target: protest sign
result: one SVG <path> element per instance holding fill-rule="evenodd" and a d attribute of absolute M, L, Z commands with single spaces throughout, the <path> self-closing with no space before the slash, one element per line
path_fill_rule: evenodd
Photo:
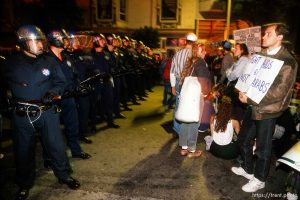
<path fill-rule="evenodd" d="M 255 75 L 258 71 L 260 67 L 264 61 L 264 57 L 260 55 L 254 54 L 249 60 L 247 64 L 244 69 L 243 73 L 242 74 L 239 78 L 237 83 L 235 87 L 240 91 L 242 92 L 246 92 L 249 88 L 251 84 L 255 77 Z"/>
<path fill-rule="evenodd" d="M 242 76 L 240 76 L 237 83 L 235 87 L 240 91 L 245 93 L 247 97 L 254 101 L 254 102 L 259 103 L 268 91 L 279 72 L 284 62 L 280 60 L 254 54 L 250 59 Z"/>
<path fill-rule="evenodd" d="M 261 51 L 261 28 L 260 26 L 256 26 L 254 27 L 243 29 L 241 29 L 233 31 L 233 36 L 236 43 L 245 43 L 247 46 L 250 53 L 259 52 Z"/>

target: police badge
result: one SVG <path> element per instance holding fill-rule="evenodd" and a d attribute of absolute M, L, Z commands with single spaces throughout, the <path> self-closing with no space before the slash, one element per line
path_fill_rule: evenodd
<path fill-rule="evenodd" d="M 71 61 L 67 60 L 66 63 L 70 68 L 72 66 Z"/>
<path fill-rule="evenodd" d="M 49 76 L 50 74 L 50 70 L 46 68 L 43 68 L 42 70 L 42 74 L 46 76 Z"/>

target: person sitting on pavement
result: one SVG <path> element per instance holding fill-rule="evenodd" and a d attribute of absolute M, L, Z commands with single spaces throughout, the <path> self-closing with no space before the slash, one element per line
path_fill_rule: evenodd
<path fill-rule="evenodd" d="M 218 106 L 218 112 L 215 116 L 211 117 L 210 127 L 211 131 L 211 136 L 206 136 L 205 138 L 207 146 L 206 150 L 210 150 L 211 153 L 217 157 L 225 159 L 233 159 L 237 157 L 239 153 L 239 149 L 236 140 L 235 134 L 238 134 L 240 129 L 240 125 L 238 121 L 232 118 L 232 103 L 231 99 L 227 96 L 223 96 L 219 105 Z"/>

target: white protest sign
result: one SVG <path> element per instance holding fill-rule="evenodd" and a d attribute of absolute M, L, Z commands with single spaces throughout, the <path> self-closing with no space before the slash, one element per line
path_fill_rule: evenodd
<path fill-rule="evenodd" d="M 233 31 L 233 36 L 236 43 L 244 43 L 247 45 L 249 52 L 253 53 L 256 52 L 260 52 L 261 50 L 261 28 L 260 26 L 256 26 L 254 27 L 243 29 L 241 29 Z"/>
<path fill-rule="evenodd" d="M 244 70 L 242 75 L 239 77 L 238 81 L 235 86 L 238 90 L 242 92 L 246 92 L 249 88 L 251 84 L 255 77 L 255 75 L 258 71 L 261 65 L 263 64 L 264 60 L 264 56 L 254 54 L 249 60 Z"/>
<path fill-rule="evenodd" d="M 261 101 L 268 91 L 279 72 L 281 68 L 284 63 L 283 61 L 263 56 L 255 55 L 254 56 L 256 57 L 250 59 L 247 66 L 247 68 L 249 64 L 254 67 L 249 74 L 245 73 L 240 77 L 236 85 L 236 88 L 241 91 L 246 93 L 247 97 L 254 101 L 254 102 L 259 103 Z M 245 71 L 250 71 L 250 68 Z"/>

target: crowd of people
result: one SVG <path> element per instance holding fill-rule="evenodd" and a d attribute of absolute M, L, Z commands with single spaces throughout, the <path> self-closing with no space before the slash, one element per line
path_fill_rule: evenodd
<path fill-rule="evenodd" d="M 259 103 L 255 102 L 244 93 L 235 89 L 236 84 L 247 68 L 251 56 L 245 43 L 236 43 L 232 52 L 232 44 L 228 41 L 223 42 L 220 48 L 216 49 L 216 56 L 208 59 L 205 45 L 198 42 L 196 34 L 188 34 L 185 47 L 178 51 L 168 49 L 165 57 L 162 61 L 156 60 L 151 49 L 140 42 L 126 36 L 119 36 L 111 33 L 105 34 L 90 31 L 70 32 L 63 29 L 53 30 L 45 34 L 35 25 L 26 25 L 19 28 L 17 34 L 19 50 L 1 63 L 1 96 L 9 99 L 8 107 L 11 115 L 16 162 L 16 181 L 19 187 L 16 200 L 27 199 L 35 178 L 35 143 L 37 131 L 43 148 L 44 167 L 52 169 L 59 182 L 74 190 L 80 187 L 80 182 L 71 176 L 73 170 L 68 159 L 60 124 L 64 125 L 63 131 L 66 139 L 66 143 L 71 152 L 72 157 L 84 160 L 92 158 L 90 154 L 81 148 L 80 141 L 89 144 L 93 143 L 86 135 L 96 133 L 99 121 L 105 121 L 108 128 L 119 128 L 114 119 L 118 118 L 122 119 L 127 118 L 121 112 L 122 110 L 131 111 L 130 105 L 140 105 L 155 84 L 162 80 L 164 86 L 163 103 L 166 113 L 174 108 L 173 129 L 180 145 L 180 155 L 195 158 L 203 156 L 204 152 L 197 148 L 198 133 L 211 133 L 205 137 L 206 147 L 213 155 L 225 159 L 238 159 L 240 166 L 230 168 L 234 174 L 244 177 L 250 181 L 241 188 L 246 192 L 255 192 L 265 187 L 271 162 L 273 133 L 288 123 L 281 123 L 288 115 L 288 106 L 292 97 L 294 85 L 296 81 L 298 64 L 289 50 L 282 44 L 289 30 L 284 24 L 274 23 L 263 26 L 262 39 L 263 51 L 258 54 L 283 61 L 284 63 L 270 88 Z M 192 94 L 185 89 L 192 86 L 191 80 L 196 81 L 198 86 L 193 85 Z M 287 150 L 291 145 L 286 145 L 283 149 Z M 196 108 L 190 108 L 196 103 Z M 191 119 L 192 114 L 197 116 Z M 286 127 L 282 131 L 290 129 Z"/>
<path fill-rule="evenodd" d="M 35 140 L 39 138 L 43 148 L 44 167 L 52 169 L 59 182 L 67 185 L 71 190 L 80 188 L 80 182 L 70 175 L 73 171 L 66 153 L 64 138 L 73 158 L 85 160 L 92 156 L 81 148 L 80 141 L 89 144 L 93 141 L 85 136 L 89 134 L 96 134 L 96 126 L 101 120 L 107 122 L 107 127 L 116 129 L 121 127 L 113 121 L 117 118 L 123 119 L 127 118 L 120 111 L 132 111 L 129 105 L 141 105 L 140 101 L 145 101 L 148 92 L 152 92 L 152 88 L 157 81 L 159 64 L 153 55 L 152 50 L 140 41 L 136 41 L 126 36 L 118 36 L 114 34 L 103 34 L 89 31 L 79 32 L 69 32 L 63 29 L 52 30 L 45 35 L 41 29 L 34 25 L 24 25 L 16 31 L 19 50 L 1 61 L 1 90 L 2 108 L 8 108 L 3 114 L 7 112 L 11 120 L 15 153 L 16 175 L 16 182 L 19 187 L 16 197 L 17 200 L 27 199 L 30 190 L 34 184 L 35 174 Z M 63 135 L 61 129 L 60 124 L 63 124 Z M 1 154 L 1 158 L 5 155 Z"/>
<path fill-rule="evenodd" d="M 265 183 L 269 172 L 272 154 L 273 133 L 279 129 L 290 130 L 291 128 L 278 128 L 278 123 L 290 114 L 288 107 L 292 97 L 297 76 L 297 72 L 298 64 L 292 52 L 285 46 L 283 42 L 288 33 L 288 29 L 286 25 L 281 23 L 273 23 L 262 26 L 262 51 L 254 53 L 283 61 L 283 64 L 278 74 L 270 87 L 260 102 L 258 103 L 249 98 L 245 92 L 238 91 L 235 86 L 240 76 L 249 69 L 247 64 L 251 57 L 246 44 L 242 43 L 236 43 L 234 47 L 234 54 L 232 51 L 232 44 L 228 41 L 223 42 L 222 48 L 218 50 L 217 54 L 211 63 L 205 55 L 205 48 L 201 47 L 197 42 L 196 35 L 190 35 L 187 39 L 187 44 L 185 48 L 179 51 L 173 56 L 170 73 L 170 80 L 173 94 L 176 98 L 176 102 L 173 127 L 174 131 L 179 134 L 179 145 L 181 148 L 180 154 L 190 158 L 202 156 L 204 152 L 196 149 L 198 133 L 210 130 L 211 135 L 205 136 L 206 146 L 206 150 L 210 150 L 213 155 L 225 159 L 236 159 L 241 165 L 237 167 L 233 166 L 231 170 L 234 174 L 245 177 L 249 182 L 240 188 L 245 192 L 255 192 L 265 187 Z M 199 120 L 194 120 L 187 117 L 179 108 L 185 106 L 191 113 L 195 112 L 185 102 L 186 89 L 184 82 L 190 76 L 198 77 L 202 91 L 199 98 L 194 100 L 200 104 Z M 291 137 L 278 147 L 286 151 L 292 146 Z M 296 133 L 296 131 L 284 134 L 288 135 Z M 200 53 L 196 55 L 195 51 L 203 52 L 204 55 Z M 295 130 L 296 125 L 289 123 Z M 204 83 L 199 78 L 206 79 Z M 181 115 L 180 119 L 177 115 Z"/>

